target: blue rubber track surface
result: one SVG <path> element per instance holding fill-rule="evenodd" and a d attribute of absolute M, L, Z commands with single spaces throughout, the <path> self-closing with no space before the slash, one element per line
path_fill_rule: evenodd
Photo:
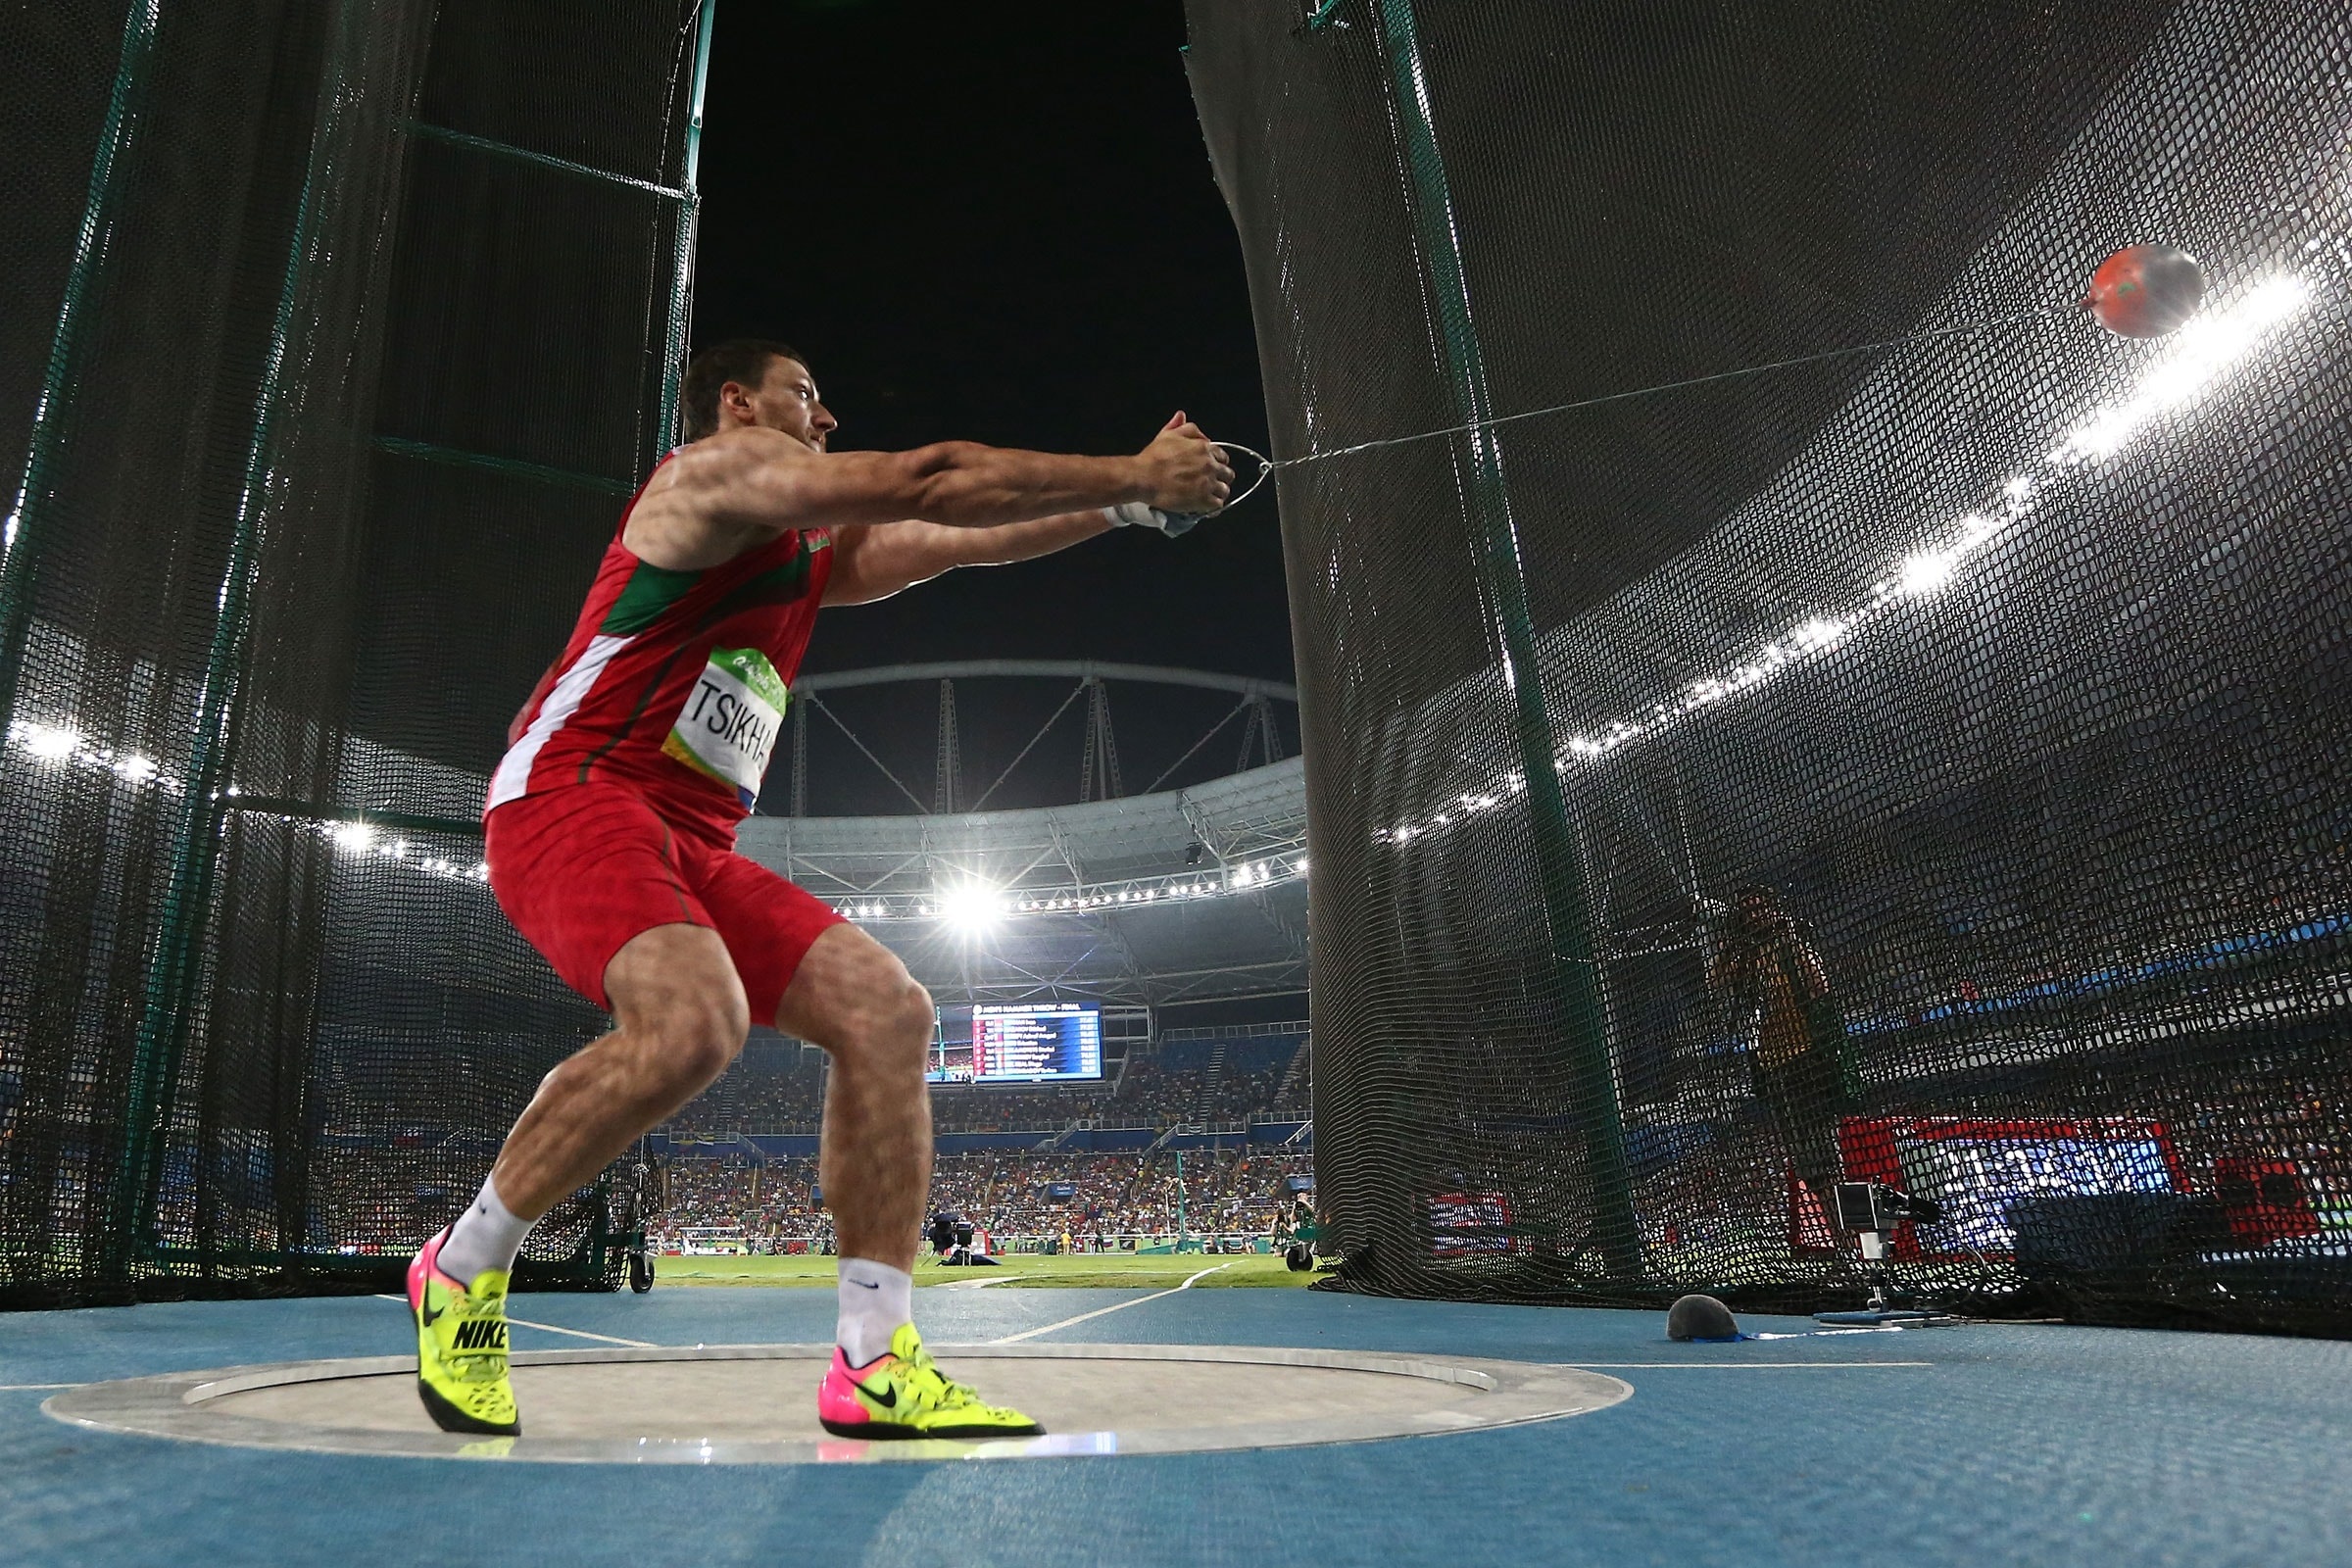
<path fill-rule="evenodd" d="M 398 1352 L 408 1348 L 405 1307 L 379 1298 L 157 1305 L 0 1317 L 0 1561 L 47 1564 L 785 1564 L 1411 1563 L 1753 1565 L 2105 1564 L 2352 1565 L 2352 1344 L 2016 1325 L 1693 1347 L 1667 1343 L 1661 1314 L 1401 1302 L 1285 1291 L 1194 1290 L 1050 1335 L 1048 1340 L 1268 1345 L 1449 1353 L 1592 1365 L 1630 1382 L 1636 1395 L 1615 1408 L 1538 1427 L 1322 1448 L 1172 1457 L 692 1470 L 355 1458 L 180 1445 L 68 1428 L 39 1412 L 51 1385 L 245 1362 Z M 517 1297 L 521 1319 L 659 1345 L 824 1341 L 832 1330 L 828 1291 L 679 1288 L 647 1297 Z M 1001 1289 L 920 1291 L 917 1315 L 934 1344 L 997 1339 L 1148 1293 Z M 517 1349 L 592 1343 L 517 1326 Z M 1748 1330 L 1810 1329 L 1810 1322 L 1747 1319 Z"/>

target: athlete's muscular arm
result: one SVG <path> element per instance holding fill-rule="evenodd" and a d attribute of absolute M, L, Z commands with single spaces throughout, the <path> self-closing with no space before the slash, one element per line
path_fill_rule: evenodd
<path fill-rule="evenodd" d="M 1099 535 L 1113 526 L 1102 510 L 1096 509 L 985 528 L 955 528 L 916 519 L 846 528 L 835 531 L 834 557 L 822 603 L 829 606 L 872 603 L 959 566 L 1007 564 L 1046 556 Z"/>
<path fill-rule="evenodd" d="M 1222 453 L 1195 425 L 1172 420 L 1143 453 L 1127 458 L 1071 457 L 950 442 L 902 453 L 822 453 L 788 434 L 764 428 L 741 428 L 696 443 L 661 469 L 632 513 L 623 543 L 642 560 L 671 569 L 701 569 L 723 563 L 792 527 L 848 528 L 915 518 L 946 528 L 986 529 L 1140 500 L 1174 511 L 1213 512 L 1227 493 L 1232 471 Z"/>

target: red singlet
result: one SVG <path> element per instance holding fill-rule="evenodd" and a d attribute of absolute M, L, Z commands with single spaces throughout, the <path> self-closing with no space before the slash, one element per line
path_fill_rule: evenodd
<path fill-rule="evenodd" d="M 635 498 L 624 513 L 569 641 L 517 716 L 484 807 L 491 886 L 513 921 L 572 987 L 607 1008 L 603 972 L 622 944 L 655 925 L 688 922 L 716 929 L 734 958 L 758 1022 L 772 1022 L 783 990 L 813 938 L 841 918 L 818 899 L 733 853 L 733 828 L 750 809 L 781 730 L 791 679 L 804 654 L 830 571 L 832 539 L 824 529 L 793 530 L 725 564 L 700 571 L 664 569 L 640 561 L 622 542 Z"/>
<path fill-rule="evenodd" d="M 658 567 L 639 560 L 622 542 L 634 499 L 622 516 L 563 657 L 545 674 L 510 732 L 511 747 L 493 776 L 485 810 L 544 790 L 601 779 L 636 788 L 677 823 L 728 834 L 751 808 L 781 728 L 787 689 L 807 647 L 831 564 L 831 536 L 824 530 L 793 530 L 723 564 L 696 572 Z"/>

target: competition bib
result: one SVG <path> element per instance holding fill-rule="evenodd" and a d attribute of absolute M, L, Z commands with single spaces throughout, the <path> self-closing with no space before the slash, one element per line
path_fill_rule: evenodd
<path fill-rule="evenodd" d="M 686 700 L 662 749 L 666 755 L 735 791 L 747 811 L 753 806 L 778 738 L 790 693 L 767 658 L 756 649 L 729 650 L 713 649 L 704 671 Z"/>

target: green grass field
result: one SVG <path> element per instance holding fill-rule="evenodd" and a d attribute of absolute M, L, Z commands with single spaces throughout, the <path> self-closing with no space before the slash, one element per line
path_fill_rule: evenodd
<path fill-rule="evenodd" d="M 1315 1276 L 1290 1272 L 1280 1254 L 1204 1255 L 1190 1252 L 1181 1254 L 1138 1254 L 1007 1255 L 997 1268 L 944 1268 L 927 1256 L 918 1261 L 914 1275 L 916 1285 L 968 1285 L 990 1280 L 996 1288 L 1052 1287 L 1173 1288 L 1205 1269 L 1215 1269 L 1199 1280 L 1196 1288 L 1226 1287 L 1301 1288 Z M 657 1261 L 657 1286 L 833 1286 L 836 1258 L 819 1255 L 777 1256 L 662 1256 Z"/>

